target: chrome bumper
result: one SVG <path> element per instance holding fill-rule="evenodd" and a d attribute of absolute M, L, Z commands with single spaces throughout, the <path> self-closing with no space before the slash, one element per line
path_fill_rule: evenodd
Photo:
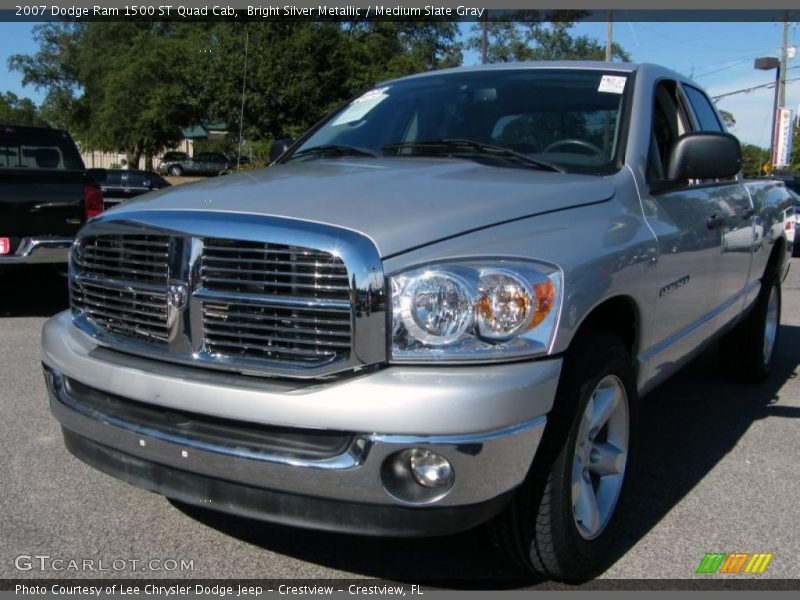
<path fill-rule="evenodd" d="M 256 378 L 201 371 L 125 355 L 94 346 L 90 338 L 72 325 L 68 313 L 50 319 L 43 332 L 44 362 L 52 412 L 67 432 L 133 459 L 215 480 L 288 494 L 360 504 L 419 508 L 388 493 L 382 482 L 381 470 L 392 455 L 407 448 L 431 449 L 450 460 L 456 478 L 447 495 L 423 505 L 434 508 L 462 507 L 491 501 L 518 486 L 527 474 L 542 436 L 560 372 L 560 360 L 481 367 L 390 368 L 340 381 L 311 384 L 290 384 Z M 83 405 L 80 398 L 70 393 L 69 379 L 110 397 L 197 414 L 243 422 L 352 432 L 352 441 L 343 453 L 322 459 L 299 459 L 288 454 L 255 452 L 244 446 L 219 445 L 160 430 L 151 423 L 127 421 Z M 217 500 L 216 508 L 238 513 L 234 503 Z M 153 489 L 148 484 L 128 479 L 132 483 Z"/>
<path fill-rule="evenodd" d="M 69 250 L 73 242 L 72 238 L 45 238 L 24 238 L 14 254 L 0 256 L 0 266 L 20 264 L 46 264 L 67 263 Z"/>

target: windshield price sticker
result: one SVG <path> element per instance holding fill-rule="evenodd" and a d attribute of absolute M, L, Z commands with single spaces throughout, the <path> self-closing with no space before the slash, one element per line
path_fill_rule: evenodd
<path fill-rule="evenodd" d="M 608 75 L 603 75 L 599 84 L 598 91 L 607 93 L 622 94 L 624 90 L 626 79 L 625 77 Z"/>
<path fill-rule="evenodd" d="M 387 97 L 387 95 L 385 92 L 389 90 L 389 86 L 370 90 L 366 92 L 361 96 L 354 100 L 352 104 L 367 102 L 373 102 L 377 100 L 380 101 Z"/>
<path fill-rule="evenodd" d="M 365 116 L 374 108 L 388 97 L 387 91 L 389 90 L 389 86 L 370 90 L 354 100 L 350 104 L 335 121 L 331 122 L 333 126 L 350 123 L 361 120 Z"/>

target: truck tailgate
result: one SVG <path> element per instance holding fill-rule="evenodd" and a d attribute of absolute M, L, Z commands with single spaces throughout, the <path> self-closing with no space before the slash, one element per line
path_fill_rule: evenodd
<path fill-rule="evenodd" d="M 0 237 L 18 238 L 42 235 L 59 236 L 73 236 L 85 221 L 84 196 L 84 186 L 91 182 L 85 172 L 68 170 L 38 170 L 34 172 L 12 169 L 4 170 L 0 186 Z"/>

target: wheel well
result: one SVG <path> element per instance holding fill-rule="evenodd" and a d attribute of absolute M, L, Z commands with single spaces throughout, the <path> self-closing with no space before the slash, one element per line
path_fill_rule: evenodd
<path fill-rule="evenodd" d="M 781 268 L 781 261 L 785 254 L 784 249 L 786 243 L 785 239 L 781 236 L 776 241 L 772 249 L 768 260 L 767 267 L 777 269 Z"/>
<path fill-rule="evenodd" d="M 630 297 L 618 296 L 605 301 L 593 308 L 580 325 L 573 339 L 575 339 L 588 330 L 607 332 L 619 336 L 628 349 L 632 356 L 634 352 L 639 328 L 638 312 L 634 301 Z"/>

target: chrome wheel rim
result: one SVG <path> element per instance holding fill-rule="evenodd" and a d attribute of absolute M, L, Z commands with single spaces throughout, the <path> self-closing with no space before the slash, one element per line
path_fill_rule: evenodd
<path fill-rule="evenodd" d="M 772 285 L 767 305 L 767 310 L 765 324 L 763 347 L 763 356 L 764 364 L 768 365 L 771 361 L 776 342 L 779 318 L 778 313 L 778 296 L 776 290 L 776 286 Z"/>
<path fill-rule="evenodd" d="M 571 482 L 571 495 L 574 521 L 579 534 L 585 539 L 590 540 L 596 538 L 605 530 L 615 509 L 622 487 L 628 455 L 629 430 L 628 401 L 624 385 L 616 375 L 607 375 L 597 385 L 590 396 L 580 422 L 573 454 L 573 464 Z"/>

